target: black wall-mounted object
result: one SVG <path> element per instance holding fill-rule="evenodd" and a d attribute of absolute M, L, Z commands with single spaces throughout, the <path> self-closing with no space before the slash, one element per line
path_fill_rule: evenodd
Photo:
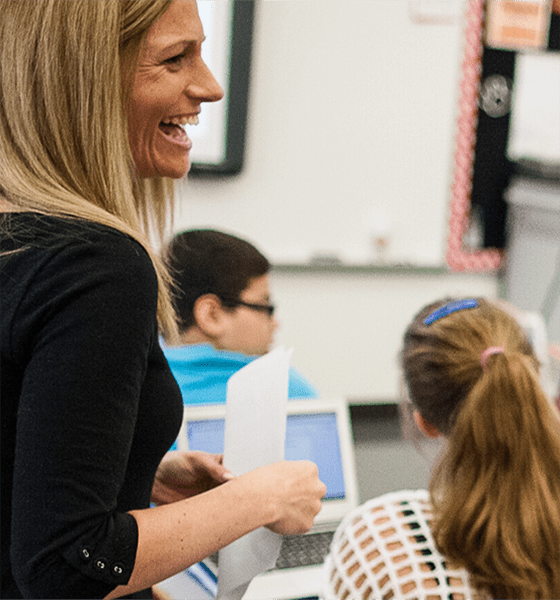
<path fill-rule="evenodd" d="M 504 196 L 512 175 L 524 170 L 525 166 L 508 159 L 507 153 L 511 114 L 510 110 L 511 94 L 515 80 L 516 51 L 497 49 L 483 46 L 482 68 L 473 170 L 471 201 L 473 213 L 477 215 L 482 235 L 482 244 L 484 248 L 505 248 L 507 241 L 506 223 L 507 215 L 507 206 Z M 552 13 L 547 51 L 560 51 L 560 15 Z"/>

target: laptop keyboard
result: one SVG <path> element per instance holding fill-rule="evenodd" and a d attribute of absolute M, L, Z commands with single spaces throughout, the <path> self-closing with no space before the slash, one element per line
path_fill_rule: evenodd
<path fill-rule="evenodd" d="M 284 536 L 282 542 L 280 553 L 274 569 L 282 569 L 318 565 L 323 563 L 328 551 L 335 531 L 326 531 L 302 535 Z M 209 557 L 215 565 L 218 565 L 218 552 Z"/>
<path fill-rule="evenodd" d="M 327 531 L 303 535 L 285 536 L 283 539 L 280 554 L 276 563 L 276 569 L 281 569 L 322 564 L 329 550 L 334 531 Z"/>

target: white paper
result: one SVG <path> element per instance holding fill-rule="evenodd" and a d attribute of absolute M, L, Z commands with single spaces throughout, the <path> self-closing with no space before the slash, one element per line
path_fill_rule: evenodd
<path fill-rule="evenodd" d="M 262 466 L 283 460 L 284 453 L 290 360 L 292 351 L 279 348 L 253 361 L 234 374 L 228 382 L 224 447 L 224 466 L 237 476 Z M 241 600 L 253 577 L 273 567 L 278 559 L 282 537 L 265 528 L 261 528 L 241 538 L 219 552 L 218 600 Z"/>
<path fill-rule="evenodd" d="M 514 90 L 508 147 L 508 156 L 513 160 L 525 158 L 560 164 L 560 55 L 556 52 L 541 52 L 539 53 L 519 53 L 516 58 Z"/>

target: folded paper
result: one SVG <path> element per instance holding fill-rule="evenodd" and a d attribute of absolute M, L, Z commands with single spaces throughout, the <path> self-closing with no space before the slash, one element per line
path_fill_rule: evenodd
<path fill-rule="evenodd" d="M 227 393 L 224 450 L 224 464 L 234 475 L 239 476 L 256 468 L 283 460 L 285 440 L 290 360 L 292 351 L 278 348 L 250 363 L 234 374 L 228 382 Z M 280 551 L 282 537 L 265 528 L 261 528 L 241 538 L 219 552 L 218 600 L 241 600 L 253 577 L 274 567 Z"/>

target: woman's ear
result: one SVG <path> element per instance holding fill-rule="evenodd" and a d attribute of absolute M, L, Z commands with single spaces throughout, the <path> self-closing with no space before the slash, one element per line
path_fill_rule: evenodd
<path fill-rule="evenodd" d="M 213 339 L 221 334 L 224 326 L 224 316 L 222 304 L 219 298 L 213 294 L 206 294 L 201 296 L 196 300 L 193 308 L 194 320 L 199 329 L 208 337 Z"/>
<path fill-rule="evenodd" d="M 415 422 L 419 429 L 429 438 L 437 438 L 443 436 L 436 427 L 424 419 L 420 413 L 415 409 L 413 413 Z"/>

